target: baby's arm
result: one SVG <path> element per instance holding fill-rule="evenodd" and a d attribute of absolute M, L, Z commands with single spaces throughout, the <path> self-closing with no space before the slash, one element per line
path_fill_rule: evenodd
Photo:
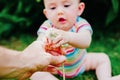
<path fill-rule="evenodd" d="M 82 30 L 78 33 L 69 32 L 65 32 L 65 35 L 68 39 L 68 43 L 75 47 L 79 48 L 83 49 L 81 48 L 85 48 L 89 47 L 89 46 L 91 42 L 91 34 L 89 30 Z"/>
<path fill-rule="evenodd" d="M 51 33 L 56 34 L 58 35 L 52 40 L 53 42 L 54 43 L 55 43 L 54 47 L 56 47 L 60 46 L 65 43 L 67 43 L 75 47 L 79 48 L 83 49 L 81 48 L 85 48 L 89 47 L 89 46 L 91 42 L 91 34 L 89 30 L 85 29 L 82 30 L 78 32 L 79 33 L 65 31 L 56 29 L 52 29 L 51 32 Z"/>

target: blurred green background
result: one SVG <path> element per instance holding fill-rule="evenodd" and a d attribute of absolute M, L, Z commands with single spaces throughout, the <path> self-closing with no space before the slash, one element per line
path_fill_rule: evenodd
<path fill-rule="evenodd" d="M 43 4 L 41 0 L 0 0 L 0 45 L 5 46 L 5 47 L 17 50 L 22 50 L 26 47 L 33 41 L 37 38 L 37 31 L 39 27 L 46 18 L 45 17 L 42 12 L 43 8 L 44 8 Z M 83 17 L 88 20 L 88 21 L 91 25 L 93 29 L 93 40 L 90 47 L 89 46 L 88 51 L 93 52 L 105 52 L 110 58 L 112 65 L 112 73 L 113 75 L 117 75 L 120 74 L 120 68 L 119 70 L 120 65 L 119 60 L 120 62 L 120 14 L 120 0 L 82 0 L 85 2 L 86 6 L 84 13 L 82 14 L 82 18 Z M 96 80 L 95 72 L 94 71 L 90 71 L 83 74 L 84 75 L 68 80 L 80 80 L 78 79 L 85 80 Z M 62 80 L 62 79 L 60 76 L 59 78 Z"/>

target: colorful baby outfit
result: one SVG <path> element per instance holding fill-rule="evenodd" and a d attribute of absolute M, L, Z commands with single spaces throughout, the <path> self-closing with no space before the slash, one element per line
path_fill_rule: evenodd
<path fill-rule="evenodd" d="M 74 77 L 83 73 L 85 69 L 84 60 L 83 60 L 85 55 L 87 54 L 86 49 L 82 49 L 76 48 L 68 44 L 64 44 L 63 47 L 65 51 L 66 55 L 65 55 L 67 59 L 68 60 L 64 63 L 65 75 L 66 78 L 70 78 Z M 80 32 L 82 30 L 89 30 L 91 33 L 92 35 L 92 29 L 89 23 L 84 19 L 80 17 L 79 16 L 76 20 L 76 22 L 73 26 L 73 27 L 68 31 L 77 33 Z M 38 31 L 38 35 L 41 33 L 45 33 L 47 30 L 48 29 L 53 27 L 51 22 L 48 20 L 47 20 L 43 23 L 48 26 L 40 26 L 40 29 Z M 56 69 L 58 69 L 58 74 L 62 76 L 63 75 L 62 71 L 62 67 Z"/>

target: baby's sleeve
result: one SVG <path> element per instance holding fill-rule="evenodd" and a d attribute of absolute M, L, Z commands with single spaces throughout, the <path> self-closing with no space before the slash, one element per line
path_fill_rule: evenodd
<path fill-rule="evenodd" d="M 51 27 L 50 23 L 47 19 L 46 21 L 44 21 L 42 25 L 40 27 L 37 32 L 38 36 L 40 33 L 44 33 L 48 30 L 47 29 Z"/>
<path fill-rule="evenodd" d="M 77 21 L 77 26 L 78 26 L 76 31 L 79 32 L 82 30 L 89 30 L 92 35 L 93 33 L 93 31 L 91 26 L 88 22 L 88 21 L 80 17 Z"/>

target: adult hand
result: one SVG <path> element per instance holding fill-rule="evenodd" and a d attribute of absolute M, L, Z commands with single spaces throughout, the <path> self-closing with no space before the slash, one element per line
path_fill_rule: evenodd
<path fill-rule="evenodd" d="M 56 66 L 62 63 L 66 60 L 65 56 L 60 55 L 62 56 L 54 56 L 50 54 L 45 52 L 44 47 L 41 45 L 42 46 L 38 45 L 42 43 L 39 41 L 34 41 L 33 43 L 24 50 L 22 56 L 23 54 L 25 61 L 28 63 L 26 64 L 29 69 L 30 67 L 30 71 L 26 74 L 31 74 L 26 76 L 28 77 L 29 76 L 36 71 L 41 71 L 47 66 L 50 64 Z"/>
<path fill-rule="evenodd" d="M 40 41 L 35 41 L 24 50 L 22 52 L 8 49 L 5 48 L 1 48 L 0 46 L 0 58 L 1 56 L 0 61 L 0 77 L 3 78 L 18 78 L 20 80 L 24 80 L 26 78 L 30 77 L 34 72 L 38 71 L 42 71 L 42 69 L 43 69 L 50 64 L 55 66 L 56 65 L 57 65 L 65 61 L 65 57 L 63 56 L 54 56 L 50 54 L 45 52 L 42 46 L 40 46 Z"/>
<path fill-rule="evenodd" d="M 44 68 L 50 64 L 56 66 L 62 63 L 66 60 L 65 56 L 60 55 L 62 56 L 54 56 L 48 53 L 46 53 L 43 46 L 39 46 L 41 45 L 41 42 L 39 41 L 34 41 L 33 43 L 24 50 L 22 55 L 24 59 L 23 60 L 27 63 L 23 63 L 27 65 L 26 66 L 30 69 L 27 73 L 24 74 L 23 78 L 31 76 L 34 72 L 38 71 L 42 71 Z"/>

